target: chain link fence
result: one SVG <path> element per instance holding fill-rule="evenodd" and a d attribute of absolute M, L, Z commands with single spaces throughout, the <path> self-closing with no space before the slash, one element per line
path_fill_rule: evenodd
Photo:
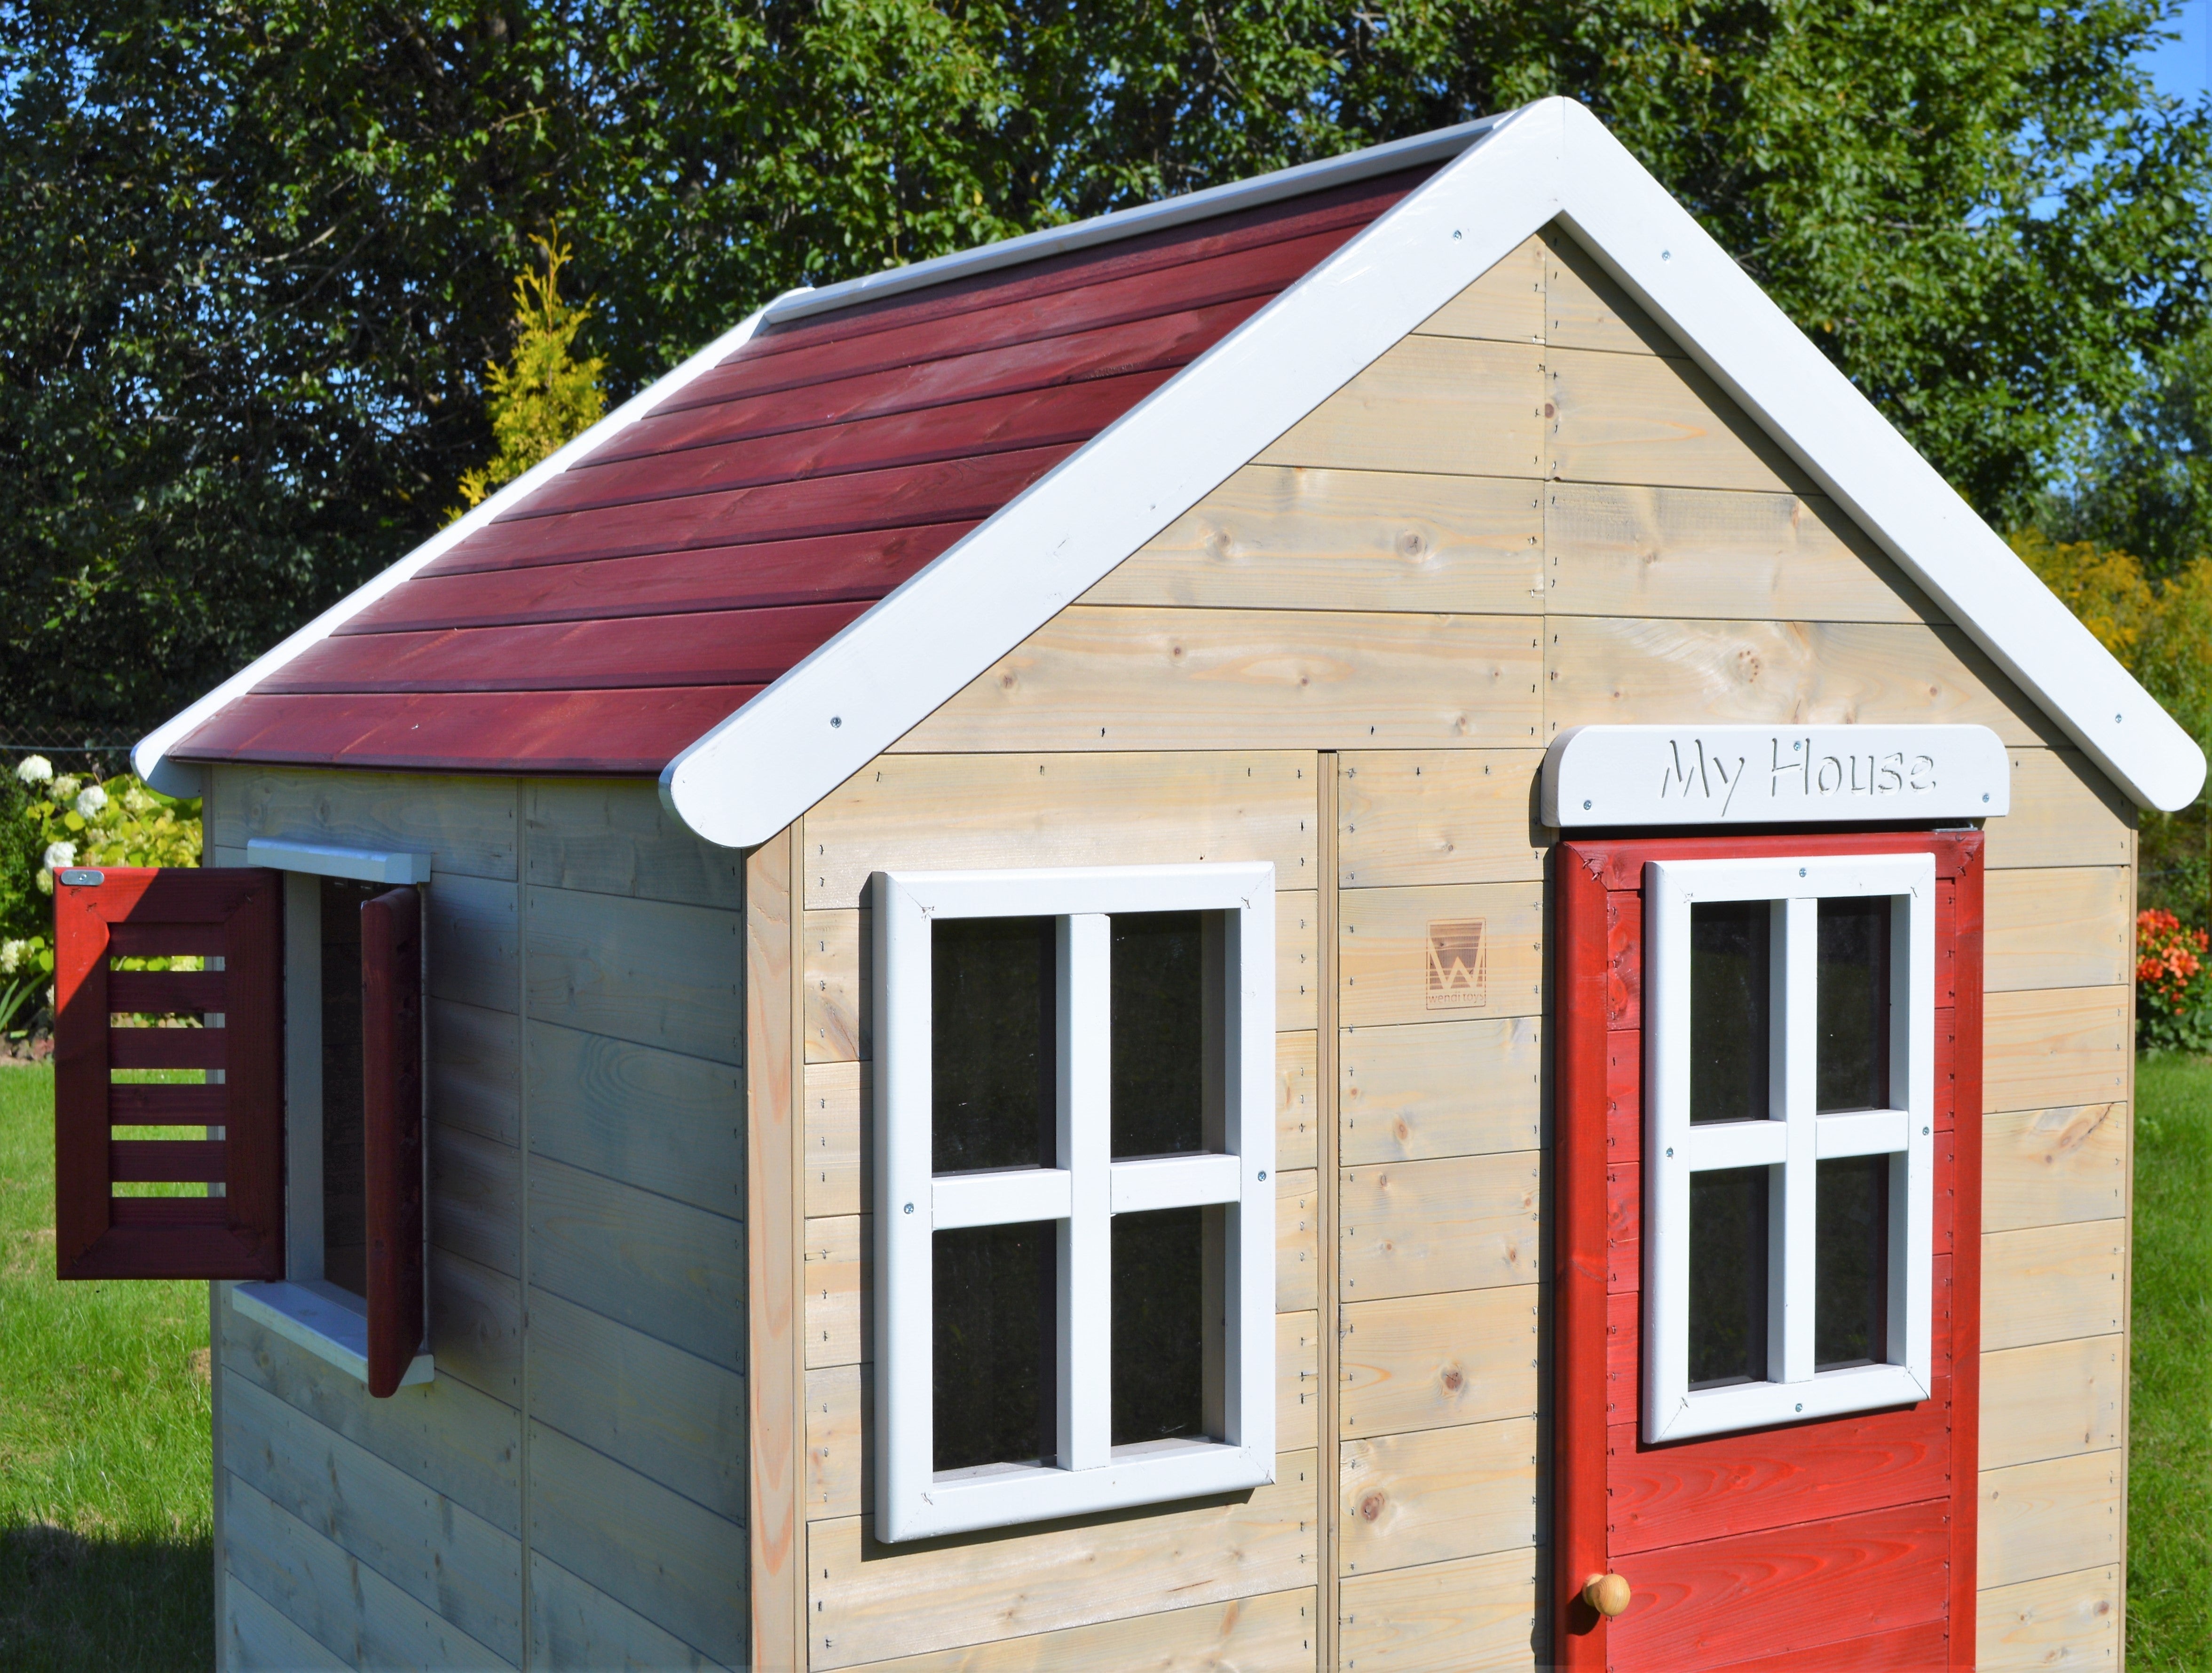
<path fill-rule="evenodd" d="M 9 770 L 26 756 L 35 754 L 49 758 L 57 772 L 82 776 L 92 773 L 104 779 L 130 770 L 130 750 L 143 733 L 131 727 L 64 722 L 41 727 L 0 727 L 0 770 Z"/>

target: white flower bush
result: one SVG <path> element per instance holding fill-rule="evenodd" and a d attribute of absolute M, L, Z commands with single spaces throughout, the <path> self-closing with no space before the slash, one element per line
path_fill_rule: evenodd
<path fill-rule="evenodd" d="M 12 939 L 0 941 L 0 976 L 15 976 L 21 966 L 26 952 L 31 950 L 32 943 L 26 940 Z"/>
<path fill-rule="evenodd" d="M 94 820 L 108 804 L 109 798 L 105 789 L 96 783 L 84 788 L 75 799 L 74 805 L 76 811 L 88 821 Z"/>
<path fill-rule="evenodd" d="M 24 758 L 15 769 L 17 780 L 27 785 L 36 785 L 50 782 L 54 776 L 50 760 L 41 756 L 31 755 Z"/>

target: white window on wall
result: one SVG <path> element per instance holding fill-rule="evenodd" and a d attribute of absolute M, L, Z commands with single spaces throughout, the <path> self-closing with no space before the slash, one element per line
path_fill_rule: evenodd
<path fill-rule="evenodd" d="M 1924 855 L 1653 861 L 1645 873 L 1646 1211 L 1644 1439 L 1656 1442 L 1917 1402 L 1930 1396 L 1935 885 L 1933 857 Z"/>
<path fill-rule="evenodd" d="M 892 1542 L 1249 1487 L 1273 1475 L 1273 873 L 1269 864 L 1202 865 L 875 875 L 877 1192 L 878 1534 Z"/>

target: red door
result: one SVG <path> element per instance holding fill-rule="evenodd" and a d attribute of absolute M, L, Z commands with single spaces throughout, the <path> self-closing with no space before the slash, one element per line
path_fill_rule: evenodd
<path fill-rule="evenodd" d="M 1558 1205 L 1553 1636 L 1559 1666 L 1621 1670 L 1875 1669 L 1971 1666 L 1973 1659 L 1978 1280 L 1979 1124 L 1954 1116 L 1980 1106 L 1981 836 L 1960 831 L 1630 839 L 1564 843 L 1556 853 Z M 1907 900 L 1735 901 L 1699 905 L 1695 941 L 1662 909 L 1689 878 L 1755 879 L 1718 894 L 1759 894 L 1758 877 L 1926 872 L 1933 863 L 1918 975 L 1908 975 Z M 1720 1167 L 1715 1156 L 1778 1159 L 1785 1082 L 1808 1120 L 1790 1167 Z M 1924 1110 L 1905 1116 L 1908 1023 L 1917 1026 Z M 1911 1318 L 1922 1321 L 1912 1375 L 1925 1397 L 1899 1398 Z M 1909 1120 L 1920 1159 L 1856 1153 L 1902 1144 Z M 1851 1388 L 1872 1393 L 1858 1409 L 1819 1414 Z M 1700 1030 L 1686 1070 L 1674 1062 L 1694 1016 Z M 1683 1436 L 1666 1426 L 1694 1406 L 1705 1415 Z M 1924 1180 L 1916 1222 L 1905 1181 L 1915 1168 Z M 1679 1104 L 1698 1126 L 1667 1125 Z"/>

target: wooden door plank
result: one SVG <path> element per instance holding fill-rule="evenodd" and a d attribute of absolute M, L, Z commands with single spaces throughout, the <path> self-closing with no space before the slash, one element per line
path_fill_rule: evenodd
<path fill-rule="evenodd" d="M 533 886 L 527 891 L 530 921 L 527 981 L 530 1017 L 688 1056 L 736 1065 L 744 1062 L 744 919 L 732 911 Z"/>
<path fill-rule="evenodd" d="M 1543 350 L 1547 409 L 1553 413 L 1547 427 L 1547 473 L 1559 479 L 1805 494 L 1818 491 L 1809 478 L 1701 369 L 1685 359 L 1579 350 L 1554 345 Z"/>
<path fill-rule="evenodd" d="M 533 885 L 733 910 L 743 909 L 743 861 L 735 851 L 710 844 L 685 828 L 661 802 L 653 785 L 609 780 L 536 779 L 525 790 L 528 881 Z"/>
<path fill-rule="evenodd" d="M 1983 1240 L 1982 1347 L 1987 1351 L 2108 1334 L 2124 1328 L 2127 1225 L 2124 1220 L 2111 1220 L 1984 1234 Z"/>
<path fill-rule="evenodd" d="M 1540 884 L 1516 883 L 1349 890 L 1340 899 L 1340 1012 L 1344 1025 L 1358 1028 L 1389 1024 L 1437 1024 L 1485 1016 L 1532 1016 L 1540 1013 L 1543 985 L 1544 892 Z"/>
<path fill-rule="evenodd" d="M 1990 821 L 1985 833 L 1986 862 L 1992 871 L 2021 867 L 2130 864 L 2136 817 L 2132 803 L 2076 750 L 2015 747 L 2008 751 L 2012 767 L 2012 811 L 2004 818 Z"/>
<path fill-rule="evenodd" d="M 1545 350 L 1539 345 L 1411 335 L 1402 339 L 1258 455 L 1255 464 L 1526 478 L 1542 477 L 1548 455 Z"/>
<path fill-rule="evenodd" d="M 1381 1164 L 1535 1149 L 1541 1141 L 1544 1043 L 1541 1019 L 1530 1016 L 1362 1028 L 1346 1032 L 1341 1049 L 1342 1158 L 1346 1165 Z"/>
<path fill-rule="evenodd" d="M 2124 867 L 2048 867 L 1998 872 L 1987 879 L 1985 983 L 1988 992 L 2114 986 L 2133 980 L 2132 873 Z"/>
<path fill-rule="evenodd" d="M 1979 1475 L 1978 1576 L 1984 1588 L 2002 1587 L 2114 1562 L 2121 1556 L 2120 1518 L 2124 1497 L 2124 1454 L 2117 1449 L 1984 1470 Z"/>
<path fill-rule="evenodd" d="M 1315 754 L 1311 751 L 880 756 L 808 812 L 805 902 L 809 910 L 862 907 L 874 871 L 1176 863 L 1227 860 L 1273 861 L 1279 891 L 1316 887 Z"/>
<path fill-rule="evenodd" d="M 1942 612 L 1826 497 L 1719 490 L 1559 482 L 1545 490 L 1545 606 L 1548 615 L 1780 621 L 1941 623 Z"/>
<path fill-rule="evenodd" d="M 2056 1667 L 2087 1670 L 2119 1668 L 2121 1658 L 2123 1588 L 2120 1567 L 2109 1565 L 1981 1591 L 1978 1601 L 1978 1665 L 1987 1673 L 2024 1673 Z"/>
<path fill-rule="evenodd" d="M 1992 1112 L 2093 1104 L 2126 1098 L 2133 1030 L 2133 989 L 2125 986 L 1992 994 L 1985 1002 L 1984 1110 Z"/>
<path fill-rule="evenodd" d="M 1537 1610 L 1538 1550 L 1522 1548 L 1347 1579 L 1341 1582 L 1340 1653 L 1344 1668 L 1367 1673 L 1534 1673 L 1540 1663 L 1530 1628 Z"/>
<path fill-rule="evenodd" d="M 873 1340 L 872 1277 L 874 1250 L 872 1214 L 807 1219 L 802 1228 L 803 1335 L 805 1366 L 810 1372 L 822 1366 L 858 1363 L 869 1356 Z"/>
<path fill-rule="evenodd" d="M 1413 751 L 1346 751 L 1339 757 L 1339 882 L 1344 888 L 1419 885 L 1500 883 L 1541 879 L 1549 837 L 1534 812 L 1534 788 L 1544 756 L 1536 750 L 1450 750 Z"/>
<path fill-rule="evenodd" d="M 1544 586 L 1542 486 L 1532 479 L 1252 465 L 1239 471 L 1085 593 L 1078 602 L 1094 605 L 1507 614 L 1532 609 Z"/>
<path fill-rule="evenodd" d="M 1074 1518 L 1037 1530 L 1017 1530 L 903 1547 L 875 1542 L 864 1517 L 817 1522 L 808 1530 L 814 1599 L 809 1665 L 824 1670 L 1152 1614 L 1170 1595 L 1188 1606 L 1302 1588 L 1314 1579 L 1320 1484 L 1315 1453 L 1281 1455 L 1273 1484 L 1186 1507 Z"/>
<path fill-rule="evenodd" d="M 2124 1214 L 2130 1110 L 2125 1103 L 2107 1103 L 2070 1108 L 2011 1111 L 1989 1116 L 1984 1121 L 1983 1226 L 1987 1232 L 2112 1218 Z"/>
<path fill-rule="evenodd" d="M 1178 750 L 1220 747 L 1297 748 L 1528 746 L 1537 737 L 1540 622 L 1531 617 L 1267 610 L 1173 609 L 1071 605 L 890 746 L 895 752 Z"/>
<path fill-rule="evenodd" d="M 2124 1397 L 2125 1337 L 2116 1335 L 2057 1341 L 1983 1354 L 1979 1458 L 1984 1469 L 2118 1447 L 2122 1444 L 2121 1417 Z"/>
<path fill-rule="evenodd" d="M 1823 1673 L 1897 1673 L 1897 1670 L 1971 1664 L 1970 1651 L 1952 1659 L 1953 1645 L 1947 1619 L 1820 1646 L 1813 1664 Z M 1773 1656 L 1761 1655 L 1712 1670 L 1710 1673 L 1794 1673 L 1808 1664 L 1803 1653 L 1793 1651 Z"/>
<path fill-rule="evenodd" d="M 1546 340 L 1547 307 L 1546 270 L 1549 254 L 1541 238 L 1533 234 L 1501 259 L 1414 329 L 1420 334 L 1540 344 Z"/>
<path fill-rule="evenodd" d="M 1352 1439 L 1536 1415 L 1539 1405 L 1541 1293 L 1538 1286 L 1533 1284 L 1445 1294 L 1428 1294 L 1348 1304 L 1339 1309 L 1341 1369 L 1339 1387 L 1339 1434 Z"/>
<path fill-rule="evenodd" d="M 1546 735 L 1580 724 L 1821 723 L 1855 721 L 1984 724 L 2015 746 L 2058 741 L 2053 728 L 1955 629 L 1889 623 L 1745 622 L 1559 616 L 1546 620 Z"/>
<path fill-rule="evenodd" d="M 721 1673 L 722 1666 L 658 1625 L 536 1552 L 531 1558 L 532 1640 L 535 1651 L 550 1668 L 648 1668 L 674 1673 Z"/>
<path fill-rule="evenodd" d="M 1520 1151 L 1499 1155 L 1343 1168 L 1340 1272 L 1344 1302 L 1529 1284 L 1540 1272 L 1538 1216 L 1541 1153 Z"/>
<path fill-rule="evenodd" d="M 1534 1546 L 1537 1540 L 1537 1421 L 1528 1417 L 1347 1441 L 1340 1449 L 1340 1572 L 1344 1578 Z"/>
<path fill-rule="evenodd" d="M 532 1098 L 531 1152 L 717 1214 L 740 1219 L 746 1210 L 745 1071 L 729 1063 L 683 1055 L 532 1019 L 526 1028 L 526 1048 Z M 641 1109 L 653 1111 L 653 1120 L 639 1120 Z"/>

